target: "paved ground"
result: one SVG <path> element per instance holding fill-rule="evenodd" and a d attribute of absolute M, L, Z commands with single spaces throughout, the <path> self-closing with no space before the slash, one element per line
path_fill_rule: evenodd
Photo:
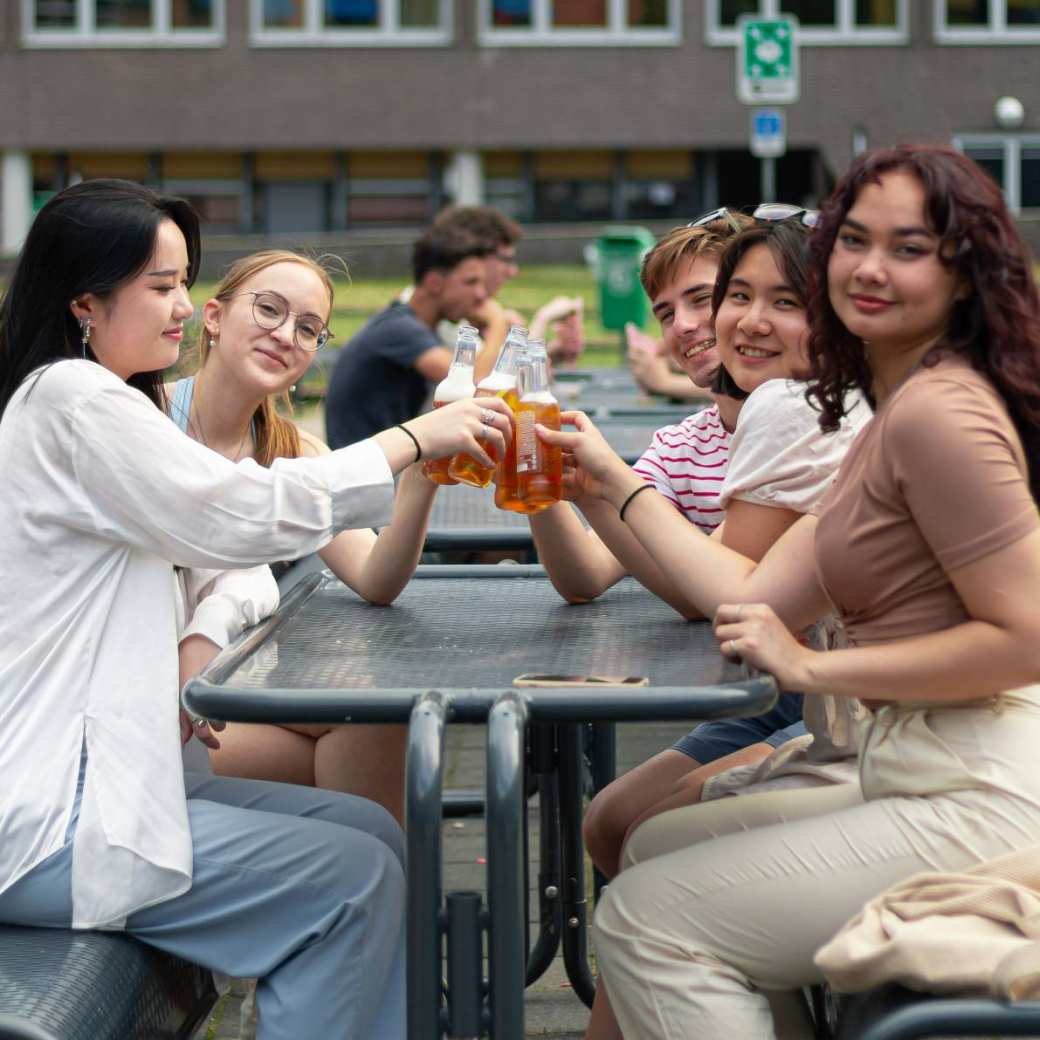
<path fill-rule="evenodd" d="M 526 1036 L 552 1040 L 573 1040 L 582 1036 L 588 1019 L 588 1011 L 567 984 L 561 958 L 557 956 L 549 971 L 528 989 L 525 1002 Z M 471 817 L 465 819 L 444 821 L 444 891 L 463 889 L 485 890 L 485 835 L 483 818 Z M 447 741 L 446 788 L 482 788 L 484 781 L 484 727 L 458 725 L 449 728 Z M 674 724 L 639 724 L 618 727 L 618 768 L 623 771 L 671 743 L 686 727 Z M 195 1040 L 244 1040 L 253 1034 L 240 1024 L 244 1014 L 248 1019 L 249 1001 L 242 1007 L 248 987 L 236 981 L 230 993 L 219 1002 L 210 1019 L 199 1031 Z M 537 850 L 537 802 L 533 798 L 530 809 L 532 822 L 531 849 Z"/>

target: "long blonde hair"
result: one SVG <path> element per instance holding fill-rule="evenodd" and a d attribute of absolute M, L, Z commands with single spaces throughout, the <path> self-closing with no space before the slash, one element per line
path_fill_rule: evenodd
<path fill-rule="evenodd" d="M 289 262 L 303 265 L 313 271 L 321 280 L 328 295 L 330 316 L 335 291 L 329 268 L 335 266 L 337 273 L 347 274 L 346 266 L 340 258 L 331 256 L 313 258 L 288 250 L 271 249 L 258 252 L 241 258 L 230 265 L 217 287 L 213 297 L 221 303 L 228 303 L 243 283 L 256 274 L 276 264 Z M 292 414 L 291 402 L 287 392 L 279 395 L 272 394 L 265 397 L 252 417 L 255 442 L 255 459 L 260 465 L 268 466 L 278 457 L 294 458 L 301 454 L 301 441 L 299 431 L 295 424 L 279 415 L 276 406 L 276 399 L 281 399 L 284 409 Z M 202 324 L 197 346 L 201 369 L 205 364 L 210 352 L 210 337 Z"/>

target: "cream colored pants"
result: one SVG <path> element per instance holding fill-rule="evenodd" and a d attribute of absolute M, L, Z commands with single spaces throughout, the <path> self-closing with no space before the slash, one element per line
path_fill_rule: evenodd
<path fill-rule="evenodd" d="M 1040 772 L 1034 765 L 1040 741 L 1040 691 L 1036 687 L 988 703 L 935 709 L 885 708 L 872 718 L 862 746 L 862 801 L 853 786 L 778 792 L 722 800 L 675 811 L 650 820 L 636 832 L 626 848 L 623 872 L 607 887 L 595 917 L 596 949 L 608 994 L 626 1040 L 737 1037 L 746 1040 L 776 1036 L 764 991 L 793 989 L 821 980 L 812 956 L 865 902 L 892 884 L 923 870 L 958 870 L 1040 841 Z"/>

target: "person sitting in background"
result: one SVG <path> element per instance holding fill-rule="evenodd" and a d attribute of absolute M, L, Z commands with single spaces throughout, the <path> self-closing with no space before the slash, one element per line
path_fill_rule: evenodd
<path fill-rule="evenodd" d="M 568 364 L 576 360 L 584 348 L 583 319 L 583 301 L 581 297 L 557 296 L 540 307 L 532 317 L 529 326 L 523 315 L 501 303 L 497 297 L 504 284 L 519 274 L 516 245 L 522 235 L 519 225 L 499 210 L 488 206 L 452 206 L 440 212 L 433 226 L 458 228 L 484 241 L 487 247 L 485 259 L 485 284 L 487 299 L 477 311 L 465 316 L 480 332 L 484 347 L 478 352 L 475 372 L 477 381 L 490 372 L 510 325 L 528 326 L 530 338 L 547 340 L 550 360 L 558 364 Z M 454 328 L 442 329 L 442 342 L 453 342 Z"/>
<path fill-rule="evenodd" d="M 278 458 L 327 456 L 327 445 L 277 413 L 275 403 L 312 363 L 315 347 L 327 333 L 326 321 L 333 303 L 333 283 L 323 264 L 287 250 L 266 250 L 234 262 L 202 309 L 199 371 L 169 389 L 171 418 L 191 437 L 233 460 L 252 458 L 265 467 Z M 341 726 L 229 724 L 209 756 L 216 774 L 295 783 L 360 795 L 380 803 L 402 823 L 406 727 L 395 725 Z M 422 550 L 428 516 L 438 487 L 423 476 L 421 464 L 407 467 L 398 481 L 391 523 L 377 535 L 369 528 L 343 531 L 318 552 L 323 561 L 339 579 L 371 603 L 386 605 L 396 598 L 413 574 Z M 244 612 L 255 622 L 253 604 L 268 604 L 272 582 L 265 566 L 258 571 L 236 571 L 233 578 L 189 574 L 191 587 L 218 579 L 223 584 L 200 601 L 181 640 L 181 683 L 199 672 L 241 627 Z"/>
<path fill-rule="evenodd" d="M 435 330 L 440 320 L 459 321 L 482 306 L 487 298 L 485 282 L 487 243 L 455 227 L 430 227 L 413 245 L 414 292 L 407 303 L 397 300 L 370 319 L 340 351 L 330 379 L 325 404 L 327 442 L 336 449 L 367 438 L 378 431 L 412 419 L 420 413 L 432 387 L 447 375 L 453 351 L 441 342 Z"/>

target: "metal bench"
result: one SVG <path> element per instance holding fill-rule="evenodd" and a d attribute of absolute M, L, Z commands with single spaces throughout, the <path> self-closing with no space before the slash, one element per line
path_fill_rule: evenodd
<path fill-rule="evenodd" d="M 190 1037 L 214 1003 L 216 996 L 210 972 L 117 933 L 0 926 L 0 1040 L 161 1040 Z"/>
<path fill-rule="evenodd" d="M 1012 1003 L 983 998 L 943 997 L 919 993 L 896 984 L 891 984 L 865 993 L 841 997 L 837 1040 L 914 1040 L 942 1037 L 1040 1037 L 1040 1002 L 1030 1001 Z"/>

